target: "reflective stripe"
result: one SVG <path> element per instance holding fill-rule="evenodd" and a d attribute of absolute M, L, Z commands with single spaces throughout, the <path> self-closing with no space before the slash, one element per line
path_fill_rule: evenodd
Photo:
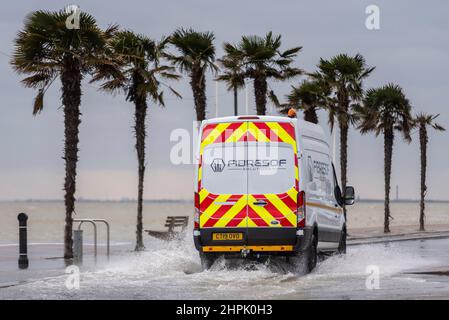
<path fill-rule="evenodd" d="M 307 206 L 320 208 L 333 211 L 338 213 L 342 213 L 342 208 L 338 207 L 334 207 L 318 203 L 314 202 L 306 202 L 306 204 Z"/>
<path fill-rule="evenodd" d="M 203 227 L 207 222 L 222 206 L 215 203 L 213 200 L 207 208 L 202 208 L 200 207 L 202 212 L 200 216 L 200 227 Z M 223 194 L 225 195 L 220 195 L 215 199 L 218 203 L 227 201 L 228 199 L 231 195 L 227 194 Z"/>
<path fill-rule="evenodd" d="M 251 209 L 257 214 L 258 218 L 262 219 L 266 224 L 267 225 L 273 227 L 281 227 L 281 225 L 280 224 L 276 225 L 271 225 L 271 221 L 275 220 L 275 217 L 272 216 L 269 211 L 264 208 L 265 207 L 254 205 L 254 204 L 257 200 L 253 195 L 249 195 L 248 198 L 248 204 Z M 253 221 L 253 222 L 257 225 L 257 221 Z"/>
<path fill-rule="evenodd" d="M 270 140 L 263 131 L 265 131 L 266 130 L 261 130 L 255 126 L 256 125 L 252 122 L 249 122 L 248 132 L 251 133 L 254 138 L 259 142 L 270 142 Z"/>
<path fill-rule="evenodd" d="M 214 225 L 214 227 L 226 227 L 226 226 L 230 220 L 231 220 L 242 211 L 242 210 L 246 208 L 247 201 L 247 197 L 246 196 L 242 196 L 237 202 L 232 204 L 229 209 Z"/>
<path fill-rule="evenodd" d="M 284 201 L 279 198 L 278 195 L 274 194 L 267 194 L 266 197 L 276 208 L 291 224 L 293 226 L 295 226 L 297 222 L 296 214 L 292 214 L 292 210 L 286 205 Z"/>
<path fill-rule="evenodd" d="M 225 142 L 228 143 L 235 143 L 241 140 L 242 136 L 246 133 L 246 129 L 247 125 L 244 121 L 240 126 L 236 129 L 227 137 L 226 138 Z"/>
<path fill-rule="evenodd" d="M 204 147 L 214 142 L 223 132 L 230 124 L 231 123 L 220 123 L 212 130 L 210 132 L 204 139 L 201 143 L 200 152 L 200 154 L 203 154 L 203 151 Z"/>
<path fill-rule="evenodd" d="M 202 201 L 206 199 L 209 194 L 209 192 L 204 188 L 202 188 L 199 193 L 200 199 L 200 203 L 204 202 Z"/>

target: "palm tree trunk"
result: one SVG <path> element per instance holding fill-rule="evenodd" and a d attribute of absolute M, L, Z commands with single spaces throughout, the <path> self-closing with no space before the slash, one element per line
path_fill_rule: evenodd
<path fill-rule="evenodd" d="M 347 181 L 347 159 L 348 137 L 348 126 L 340 122 L 339 124 L 340 130 L 340 159 L 341 175 L 342 191 L 343 196 L 344 194 L 346 189 Z M 346 218 L 346 207 L 343 203 L 343 209 L 345 220 Z"/>
<path fill-rule="evenodd" d="M 147 105 L 146 96 L 138 96 L 135 101 L 135 127 L 136 143 L 135 147 L 137 152 L 138 166 L 138 188 L 137 211 L 136 234 L 136 242 L 135 251 L 141 251 L 145 249 L 143 242 L 143 192 L 144 188 L 145 164 L 145 156 L 146 122 Z"/>
<path fill-rule="evenodd" d="M 82 78 L 79 61 L 68 55 L 64 56 L 64 68 L 61 73 L 62 91 L 62 99 L 64 114 L 65 138 L 64 154 L 65 166 L 65 181 L 64 185 L 65 195 L 64 199 L 65 203 L 65 217 L 64 240 L 64 259 L 73 259 L 73 241 L 72 237 L 73 221 L 72 215 L 75 211 L 75 203 L 76 181 L 78 154 L 80 116 L 81 90 L 81 82 Z"/>
<path fill-rule="evenodd" d="M 196 113 L 197 117 L 197 121 L 202 121 L 206 119 L 206 96 L 205 92 L 206 88 L 204 70 L 198 67 L 194 68 L 191 74 L 191 79 L 190 83 L 193 93 Z"/>
<path fill-rule="evenodd" d="M 234 93 L 234 115 L 237 116 L 238 116 L 238 90 L 236 86 L 235 85 L 233 89 Z"/>
<path fill-rule="evenodd" d="M 265 77 L 256 77 L 254 80 L 254 85 L 255 99 L 256 105 L 257 115 L 265 115 L 266 113 L 267 91 L 267 82 Z"/>
<path fill-rule="evenodd" d="M 315 124 L 318 124 L 318 118 L 315 107 L 311 106 L 305 109 L 303 113 L 304 115 L 304 120 Z"/>
<path fill-rule="evenodd" d="M 425 231 L 425 197 L 427 189 L 426 184 L 426 175 L 427 157 L 426 152 L 427 154 L 427 145 L 428 141 L 426 125 L 424 124 L 420 124 L 419 137 L 420 135 L 420 145 L 421 167 L 421 183 L 420 206 L 420 231 Z"/>
<path fill-rule="evenodd" d="M 384 134 L 384 167 L 385 189 L 385 197 L 384 220 L 384 233 L 389 233 L 390 229 L 389 224 L 391 216 L 390 211 L 390 193 L 391 177 L 392 157 L 394 137 L 393 128 L 386 128 Z"/>

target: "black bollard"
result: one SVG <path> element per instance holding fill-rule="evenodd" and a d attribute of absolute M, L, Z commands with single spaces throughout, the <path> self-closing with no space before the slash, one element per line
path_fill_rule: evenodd
<path fill-rule="evenodd" d="M 19 225 L 19 256 L 18 265 L 20 269 L 27 269 L 29 264 L 28 258 L 27 255 L 27 223 L 28 217 L 25 213 L 21 213 L 18 215 Z"/>

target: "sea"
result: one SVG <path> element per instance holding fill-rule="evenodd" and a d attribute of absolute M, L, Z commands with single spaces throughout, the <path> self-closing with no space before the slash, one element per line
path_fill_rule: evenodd
<path fill-rule="evenodd" d="M 28 214 L 28 243 L 61 243 L 63 239 L 65 212 L 63 201 L 8 201 L 0 203 L 0 244 L 11 244 L 18 243 L 18 224 L 17 215 L 22 212 Z M 73 218 L 89 218 L 104 219 L 109 222 L 111 230 L 111 243 L 133 242 L 135 238 L 137 204 L 131 201 L 78 201 L 76 205 L 76 213 Z M 144 206 L 143 219 L 144 229 L 157 230 L 164 230 L 163 226 L 167 216 L 189 216 L 192 225 L 193 209 L 193 203 L 189 201 L 145 201 Z M 348 208 L 347 218 L 348 229 L 382 227 L 384 219 L 384 206 L 382 201 L 361 201 Z M 419 225 L 419 202 L 409 202 L 391 202 L 391 209 L 392 219 L 391 226 L 402 226 Z M 426 204 L 426 224 L 449 224 L 449 202 L 431 202 Z M 98 231 L 98 240 L 100 244 L 106 240 L 105 228 L 99 224 Z M 83 225 L 85 239 L 92 240 L 93 234 L 90 225 Z"/>

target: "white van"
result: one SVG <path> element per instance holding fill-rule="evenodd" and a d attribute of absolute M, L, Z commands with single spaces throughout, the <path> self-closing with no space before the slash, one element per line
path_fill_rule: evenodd
<path fill-rule="evenodd" d="M 331 158 L 329 144 L 321 126 L 292 118 L 268 116 L 239 116 L 212 119 L 203 121 L 200 130 L 197 154 L 198 164 L 196 172 L 195 189 L 194 241 L 205 269 L 209 268 L 218 256 L 262 259 L 269 256 L 284 256 L 289 261 L 302 261 L 309 272 L 315 267 L 319 251 L 332 251 L 344 253 L 346 249 L 346 226 L 342 206 L 354 203 L 354 189 L 348 186 L 343 197 L 338 184 Z"/>

